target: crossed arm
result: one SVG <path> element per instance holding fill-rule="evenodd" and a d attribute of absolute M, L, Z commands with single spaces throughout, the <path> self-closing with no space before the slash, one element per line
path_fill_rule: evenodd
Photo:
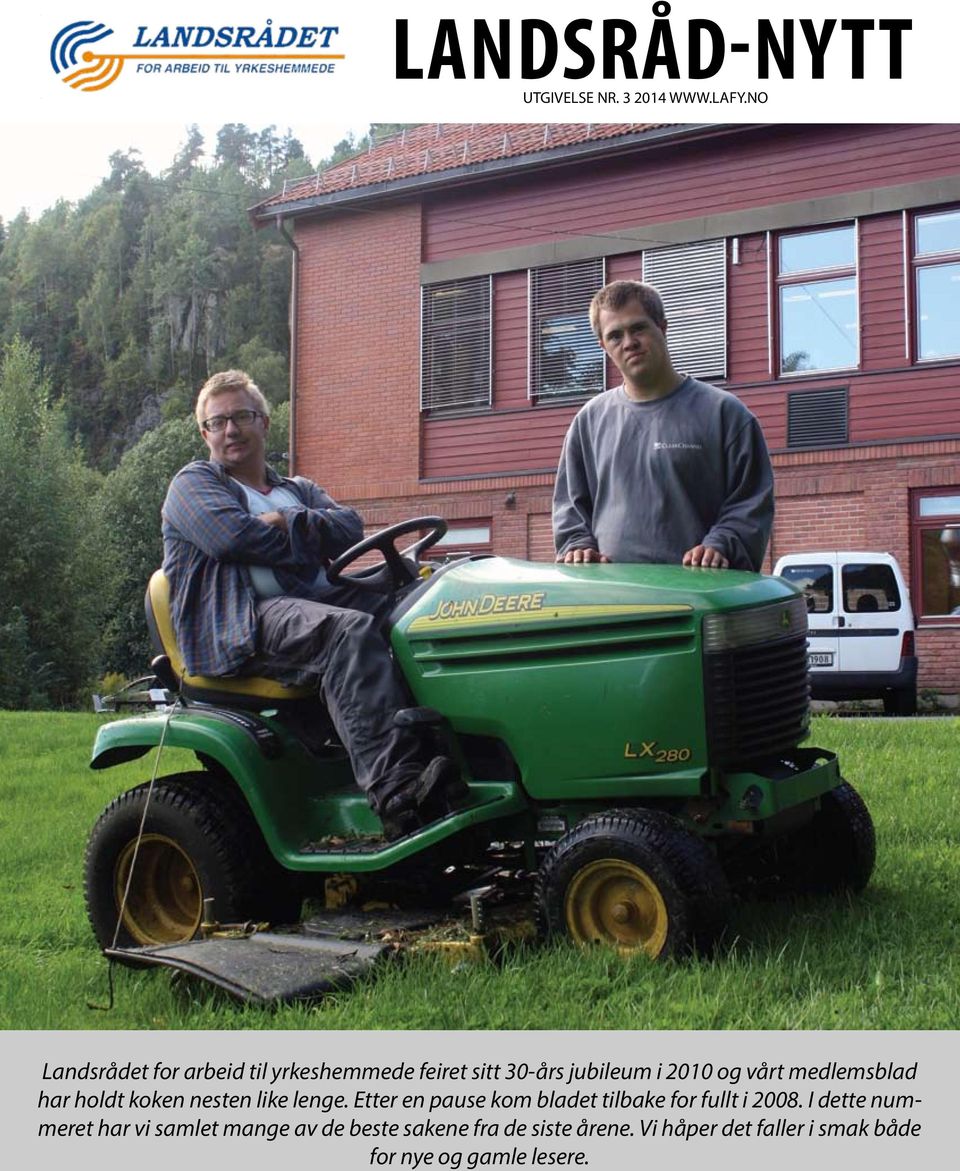
<path fill-rule="evenodd" d="M 176 535 L 194 545 L 215 560 L 240 562 L 293 569 L 324 564 L 360 540 L 363 534 L 361 518 L 355 511 L 338 505 L 320 488 L 308 481 L 298 481 L 300 492 L 307 503 L 255 517 L 251 514 L 209 464 L 197 463 L 184 468 L 172 481 L 163 507 L 164 522 Z"/>

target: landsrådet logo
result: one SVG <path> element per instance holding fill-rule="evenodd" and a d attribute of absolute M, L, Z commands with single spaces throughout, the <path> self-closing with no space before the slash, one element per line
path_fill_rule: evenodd
<path fill-rule="evenodd" d="M 116 81 L 127 62 L 135 62 L 137 74 L 333 74 L 336 62 L 346 59 L 343 53 L 327 51 L 341 30 L 335 25 L 281 25 L 275 29 L 270 19 L 261 26 L 138 26 L 129 51 L 109 52 L 91 47 L 114 35 L 114 30 L 94 21 L 77 21 L 63 27 L 53 38 L 49 59 L 54 72 L 71 88 L 87 92 L 101 91 Z M 268 52 L 277 49 L 297 50 L 318 49 L 322 52 Z M 157 49 L 210 51 L 150 52 Z"/>

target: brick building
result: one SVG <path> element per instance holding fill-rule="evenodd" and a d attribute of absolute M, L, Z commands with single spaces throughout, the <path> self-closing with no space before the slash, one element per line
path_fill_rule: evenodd
<path fill-rule="evenodd" d="M 256 223 L 278 222 L 294 246 L 292 455 L 296 468 L 362 510 L 370 528 L 423 513 L 440 513 L 452 524 L 448 546 L 551 560 L 550 503 L 554 469 L 567 424 L 585 398 L 619 381 L 589 333 L 585 308 L 596 288 L 612 278 L 643 278 L 662 290 L 670 324 L 668 338 L 676 366 L 736 393 L 759 417 L 776 473 L 777 515 L 769 557 L 818 547 L 886 550 L 896 555 L 907 574 L 917 617 L 921 686 L 960 692 L 960 125 L 459 125 L 419 126 L 313 178 L 299 181 L 252 210 Z"/>

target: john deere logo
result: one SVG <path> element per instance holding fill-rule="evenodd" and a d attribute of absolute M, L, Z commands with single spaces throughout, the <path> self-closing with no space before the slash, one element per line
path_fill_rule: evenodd
<path fill-rule="evenodd" d="M 782 629 L 789 630 L 791 626 L 791 617 L 788 610 L 784 609 L 781 613 L 780 622 Z"/>
<path fill-rule="evenodd" d="M 94 21 L 77 21 L 62 28 L 53 39 L 50 52 L 51 67 L 70 87 L 87 92 L 101 91 L 117 80 L 126 62 L 136 62 L 135 72 L 144 75 L 171 74 L 329 74 L 346 55 L 328 51 L 340 31 L 337 25 L 278 25 L 269 19 L 259 26 L 223 26 L 201 25 L 177 26 L 137 26 L 136 35 L 129 42 L 130 51 L 108 52 L 92 47 L 114 35 L 114 30 Z M 322 52 L 271 52 L 276 49 L 318 49 Z M 210 50 L 167 53 L 154 52 L 157 48 L 179 50 Z"/>

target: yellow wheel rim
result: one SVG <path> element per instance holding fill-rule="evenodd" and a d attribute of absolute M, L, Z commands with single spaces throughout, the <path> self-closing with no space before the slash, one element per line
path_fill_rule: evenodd
<path fill-rule="evenodd" d="M 137 851 L 135 841 L 131 841 L 120 854 L 115 870 L 114 887 L 118 911 L 122 904 L 132 861 L 136 850 L 135 868 L 122 919 L 123 926 L 137 945 L 168 944 L 192 939 L 202 920 L 202 889 L 196 870 L 188 855 L 170 838 L 157 834 L 145 834 Z"/>
<path fill-rule="evenodd" d="M 565 898 L 565 916 L 568 930 L 572 938 L 580 944 L 600 942 L 626 949 L 641 949 L 654 958 L 660 954 L 666 941 L 669 923 L 668 912 L 659 888 L 645 871 L 630 862 L 613 858 L 595 860 L 580 870 L 569 884 Z"/>

